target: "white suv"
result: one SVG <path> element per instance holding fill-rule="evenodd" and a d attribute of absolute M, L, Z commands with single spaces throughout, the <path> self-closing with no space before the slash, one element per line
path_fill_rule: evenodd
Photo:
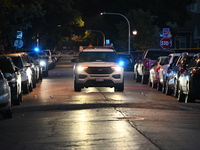
<path fill-rule="evenodd" d="M 72 62 L 76 62 L 76 63 L 73 70 L 74 74 L 74 90 L 78 92 L 82 90 L 80 89 L 86 87 L 114 87 L 116 92 L 117 91 L 123 91 L 124 89 L 124 68 L 119 65 L 118 62 L 118 57 L 114 49 L 85 49 L 80 52 L 78 59 L 72 59 Z"/>

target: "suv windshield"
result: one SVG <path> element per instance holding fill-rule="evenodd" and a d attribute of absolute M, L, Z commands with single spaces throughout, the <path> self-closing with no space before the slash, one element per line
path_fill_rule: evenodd
<path fill-rule="evenodd" d="M 99 62 L 117 62 L 118 59 L 116 58 L 118 58 L 116 53 L 112 52 L 81 52 L 78 59 L 78 62 L 96 62 L 94 61 Z"/>

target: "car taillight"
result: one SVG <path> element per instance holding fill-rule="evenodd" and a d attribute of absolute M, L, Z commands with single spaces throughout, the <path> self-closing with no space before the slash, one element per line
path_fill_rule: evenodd
<path fill-rule="evenodd" d="M 156 68 L 156 72 L 158 72 L 159 71 L 161 67 L 159 66 L 160 67 Z"/>
<path fill-rule="evenodd" d="M 200 69 L 193 69 L 192 72 L 192 74 L 200 74 Z"/>
<path fill-rule="evenodd" d="M 149 61 L 146 61 L 145 64 L 145 68 L 149 68 Z"/>
<path fill-rule="evenodd" d="M 179 70 L 181 74 L 182 73 L 186 70 L 185 69 L 181 67 Z"/>

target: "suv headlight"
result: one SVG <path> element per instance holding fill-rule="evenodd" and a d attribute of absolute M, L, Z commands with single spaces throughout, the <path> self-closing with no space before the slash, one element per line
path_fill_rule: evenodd
<path fill-rule="evenodd" d="M 114 71 L 122 71 L 123 68 L 119 66 L 115 66 L 111 67 Z"/>
<path fill-rule="evenodd" d="M 89 67 L 83 66 L 78 66 L 77 69 L 78 72 L 81 71 L 85 70 Z"/>

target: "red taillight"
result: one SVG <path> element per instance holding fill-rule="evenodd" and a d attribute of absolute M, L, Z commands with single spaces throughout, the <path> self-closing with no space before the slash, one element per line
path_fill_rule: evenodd
<path fill-rule="evenodd" d="M 200 74 L 200 69 L 194 69 L 192 70 L 193 74 Z"/>
<path fill-rule="evenodd" d="M 146 61 L 145 64 L 145 68 L 149 68 L 149 61 Z"/>
<path fill-rule="evenodd" d="M 159 66 L 160 67 L 156 68 L 156 72 L 158 72 L 159 71 L 161 67 Z"/>
<path fill-rule="evenodd" d="M 181 74 L 182 73 L 186 70 L 185 69 L 181 67 L 179 70 Z"/>

